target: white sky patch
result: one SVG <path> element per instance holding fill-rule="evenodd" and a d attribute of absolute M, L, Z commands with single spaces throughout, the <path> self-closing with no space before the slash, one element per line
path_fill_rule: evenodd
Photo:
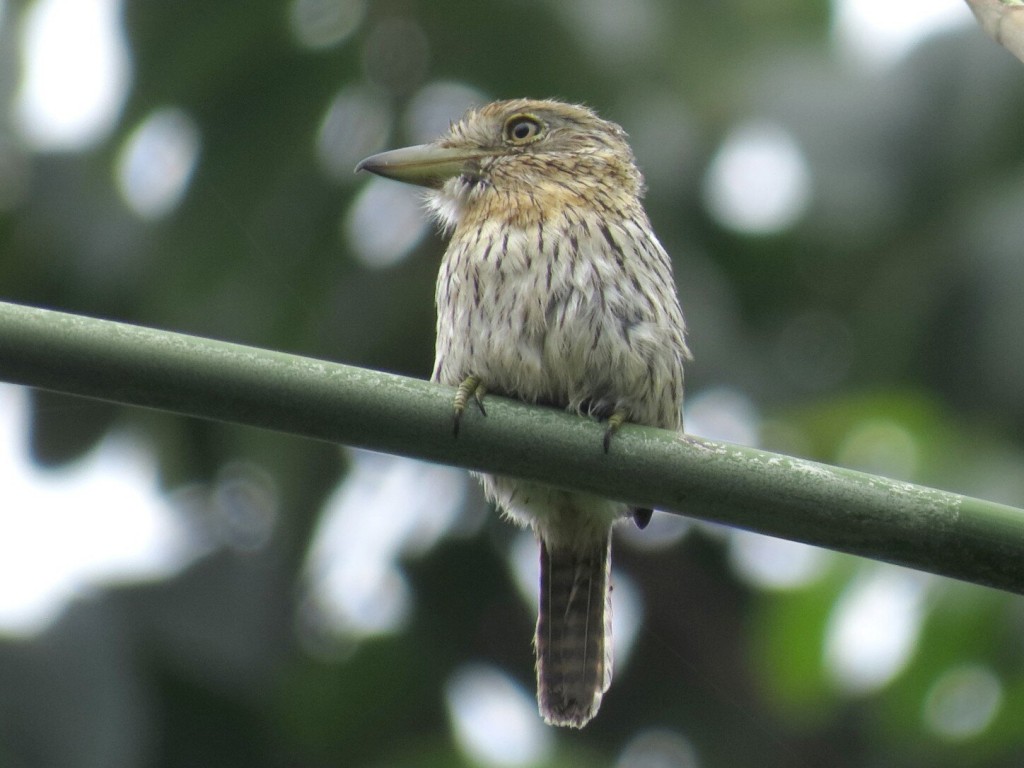
<path fill-rule="evenodd" d="M 924 40 L 933 35 L 959 27 L 975 24 L 967 3 L 960 0 L 833 0 L 833 39 L 842 54 L 857 64 L 874 69 L 879 69 L 896 62 Z"/>
<path fill-rule="evenodd" d="M 132 210 L 144 219 L 159 219 L 174 210 L 183 198 L 196 167 L 200 149 L 200 135 L 198 127 L 188 114 L 179 109 L 170 107 L 157 110 L 144 120 L 127 138 L 119 153 L 116 166 L 117 184 L 123 198 Z"/>
<path fill-rule="evenodd" d="M 445 699 L 456 741 L 462 749 L 476 764 L 498 768 L 514 768 L 537 765 L 547 760 L 552 750 L 552 733 L 539 717 L 534 697 L 509 676 L 494 667 L 474 664 L 461 666 L 446 684 Z"/>
<path fill-rule="evenodd" d="M 130 56 L 121 22 L 122 0 L 36 0 L 26 12 L 21 33 L 23 75 L 15 105 L 16 123 L 26 142 L 38 150 L 79 150 L 95 144 L 107 136 L 115 126 L 127 94 L 131 69 Z"/>
<path fill-rule="evenodd" d="M 811 173 L 803 154 L 792 135 L 782 127 L 766 121 L 750 121 L 733 128 L 728 134 L 711 161 L 704 182 L 704 200 L 710 214 L 724 226 L 743 234 L 768 235 L 784 231 L 797 222 L 808 208 L 811 198 Z"/>
<path fill-rule="evenodd" d="M 830 677 L 845 691 L 856 694 L 870 693 L 883 688 L 901 671 L 914 655 L 926 613 L 926 599 L 933 576 L 886 564 L 872 564 L 853 579 L 833 607 L 826 629 L 824 653 L 825 668 Z"/>
<path fill-rule="evenodd" d="M 468 475 L 461 470 L 365 451 L 353 450 L 350 472 L 327 501 L 305 564 L 314 631 L 345 641 L 400 630 L 411 608 L 411 591 L 400 568 L 400 556 L 426 552 L 452 528 L 464 503 Z"/>
<path fill-rule="evenodd" d="M 124 435 L 110 434 L 82 459 L 58 470 L 43 470 L 34 464 L 26 451 L 28 390 L 0 383 L 0 486 L 3 490 L 3 503 L 0 507 L 0 635 L 30 636 L 43 630 L 57 618 L 69 600 L 103 584 L 162 578 L 177 573 L 201 553 L 183 520 L 167 502 L 158 485 L 157 461 L 149 445 Z"/>

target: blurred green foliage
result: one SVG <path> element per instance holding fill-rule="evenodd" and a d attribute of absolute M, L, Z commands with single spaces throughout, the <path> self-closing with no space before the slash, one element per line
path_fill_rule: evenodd
<path fill-rule="evenodd" d="M 317 158 L 318 135 L 333 98 L 344 88 L 361 87 L 390 120 L 379 148 L 413 141 L 409 107 L 430 83 L 458 82 L 487 97 L 552 96 L 587 102 L 628 129 L 649 179 L 648 210 L 674 261 L 695 355 L 688 382 L 690 397 L 726 388 L 752 404 L 763 446 L 1019 505 L 1024 504 L 1024 272 L 1019 218 L 1024 202 L 1024 68 L 971 25 L 931 38 L 894 63 L 866 67 L 843 58 L 830 34 L 830 5 L 808 1 L 699 3 L 646 0 L 624 14 L 597 0 L 513 3 L 338 0 L 358 21 L 331 46 L 304 47 L 288 25 L 295 4 L 281 0 L 161 3 L 125 0 L 122 23 L 131 54 L 131 86 L 115 130 L 95 146 L 69 153 L 36 152 L 8 119 L 0 127 L 0 274 L 1 298 L 296 352 L 426 377 L 432 360 L 433 282 L 443 242 L 431 235 L 393 265 L 375 268 L 355 257 L 344 221 L 366 180 L 329 172 Z M 509 577 L 504 553 L 511 533 L 493 518 L 475 535 L 447 540 L 406 563 L 416 605 L 400 633 L 342 648 L 312 648 L 300 640 L 302 563 L 324 501 L 344 475 L 347 456 L 332 445 L 36 393 L 30 441 L 36 460 L 56 467 L 83 455 L 113 426 L 133 425 L 154 439 L 166 489 L 208 493 L 229 461 L 251 462 L 272 477 L 280 509 L 269 544 L 251 549 L 220 545 L 174 580 L 108 590 L 72 605 L 57 624 L 36 638 L 0 640 L 0 766 L 469 765 L 455 745 L 443 704 L 444 681 L 462 662 L 487 660 L 532 689 L 531 617 Z M 647 613 L 628 666 L 621 669 L 597 720 L 582 733 L 558 733 L 550 765 L 612 764 L 632 737 L 652 725 L 676 730 L 692 744 L 702 766 L 1017 766 L 1024 752 L 1024 604 L 1016 597 L 940 580 L 928 581 L 924 620 L 905 667 L 883 687 L 857 694 L 842 690 L 825 669 L 823 645 L 837 602 L 872 565 L 835 555 L 820 577 L 788 590 L 761 589 L 736 575 L 722 534 L 699 528 L 672 549 L 650 553 L 623 547 L 620 563 L 642 592 Z M 729 230 L 707 210 L 703 187 L 716 151 L 733 126 L 755 118 L 779 125 L 798 143 L 812 180 L 809 206 L 793 226 L 763 236 Z M 198 163 L 182 203 L 166 217 L 147 221 L 130 211 L 114 183 L 118 159 L 130 135 L 154 110 L 171 106 L 192 117 L 202 139 Z M 979 733 L 953 739 L 928 726 L 928 704 L 943 674 L 973 664 L 1000 682 L 998 710 Z M 0 99 L 12 107 L 19 76 L 17 23 L 30 4 L 8 0 L 0 29 Z M 468 515 L 484 504 L 471 493 Z"/>

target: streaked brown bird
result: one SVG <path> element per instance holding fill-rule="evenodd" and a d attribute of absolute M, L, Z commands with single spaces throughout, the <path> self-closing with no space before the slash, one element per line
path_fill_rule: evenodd
<path fill-rule="evenodd" d="M 437 335 L 433 380 L 457 387 L 454 428 L 471 397 L 481 404 L 485 391 L 608 419 L 603 449 L 625 421 L 681 431 L 684 361 L 689 357 L 670 259 L 653 232 L 641 202 L 644 184 L 623 130 L 587 108 L 555 101 L 521 99 L 494 103 L 469 112 L 435 143 L 380 153 L 361 162 L 356 169 L 429 188 L 428 208 L 451 236 L 436 285 Z M 535 638 L 539 710 L 549 724 L 582 727 L 595 715 L 611 679 L 610 549 L 612 524 L 631 515 L 642 528 L 652 513 L 605 499 L 502 476 L 479 475 L 487 494 L 513 521 L 534 529 L 540 541 L 540 609 Z"/>

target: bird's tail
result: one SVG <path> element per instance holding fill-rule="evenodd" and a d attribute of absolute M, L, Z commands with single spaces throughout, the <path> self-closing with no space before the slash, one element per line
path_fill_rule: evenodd
<path fill-rule="evenodd" d="M 611 531 L 606 539 L 583 549 L 561 545 L 551 546 L 541 539 L 540 608 L 535 641 L 537 659 L 538 699 L 540 711 L 546 722 L 552 725 L 582 727 L 596 714 L 603 695 L 610 685 L 612 675 L 610 591 L 609 587 Z"/>

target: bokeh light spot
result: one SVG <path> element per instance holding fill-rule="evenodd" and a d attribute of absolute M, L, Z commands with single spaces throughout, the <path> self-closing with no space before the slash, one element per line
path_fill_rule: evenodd
<path fill-rule="evenodd" d="M 873 692 L 887 685 L 905 666 L 913 656 L 925 617 L 925 600 L 932 577 L 923 573 L 885 564 L 872 564 L 852 580 L 834 605 L 826 629 L 824 652 L 825 668 L 831 678 L 845 691 L 856 694 Z"/>
<path fill-rule="evenodd" d="M 278 490 L 271 476 L 260 467 L 249 462 L 234 461 L 227 464 L 220 470 L 213 488 L 211 510 L 217 537 L 223 544 L 238 551 L 253 552 L 262 549 L 269 543 L 277 520 L 278 504 Z"/>
<path fill-rule="evenodd" d="M 341 90 L 332 101 L 321 123 L 316 140 L 316 152 L 322 167 L 333 178 L 349 183 L 356 183 L 360 178 L 352 172 L 358 162 L 368 156 L 383 149 L 391 133 L 392 115 L 386 100 L 375 89 L 359 86 L 348 86 Z"/>
<path fill-rule="evenodd" d="M 306 569 L 308 589 L 302 630 L 311 634 L 303 639 L 314 645 L 328 638 L 344 641 L 400 630 L 410 610 L 411 598 L 406 580 L 398 565 L 401 555 L 427 552 L 454 524 L 465 497 L 467 478 L 463 471 L 413 460 L 354 450 L 349 474 L 326 503 L 307 558 Z"/>
<path fill-rule="evenodd" d="M 611 604 L 613 659 L 613 668 L 621 671 L 627 665 L 644 619 L 644 607 L 642 593 L 631 578 L 620 570 L 613 568 L 612 579 Z"/>
<path fill-rule="evenodd" d="M 759 424 L 760 420 L 756 407 L 746 395 L 729 388 L 714 388 L 699 393 L 689 399 L 686 406 L 685 427 L 687 433 L 713 440 L 717 440 L 755 447 L 758 443 Z"/>
<path fill-rule="evenodd" d="M 367 4 L 366 0 L 293 0 L 289 8 L 288 18 L 291 31 L 300 45 L 313 49 L 325 49 L 338 45 L 348 39 L 357 30 L 365 15 Z"/>
<path fill-rule="evenodd" d="M 729 561 L 734 571 L 749 584 L 758 588 L 772 590 L 795 589 L 809 585 L 825 574 L 831 561 L 831 553 L 818 547 L 741 530 L 733 530 L 729 539 Z"/>
<path fill-rule="evenodd" d="M 855 469 L 896 479 L 911 480 L 915 475 L 919 459 L 919 452 L 916 439 L 904 426 L 886 419 L 870 419 L 859 423 L 852 428 L 840 444 L 836 458 L 839 464 Z"/>
<path fill-rule="evenodd" d="M 680 515 L 655 510 L 647 527 L 642 530 L 630 523 L 619 526 L 616 530 L 616 535 L 630 546 L 638 550 L 653 551 L 668 549 L 681 541 L 692 528 L 692 521 Z"/>
<path fill-rule="evenodd" d="M 634 736 L 624 748 L 615 764 L 616 768 L 698 768 L 700 764 L 695 748 L 690 741 L 677 732 L 662 728 L 643 731 Z"/>
<path fill-rule="evenodd" d="M 200 132 L 192 118 L 180 109 L 168 107 L 157 110 L 144 120 L 127 138 L 118 156 L 116 168 L 117 183 L 123 199 L 136 214 L 145 219 L 158 219 L 172 212 L 183 199 L 198 162 L 200 150 Z"/>
<path fill-rule="evenodd" d="M 509 563 L 515 583 L 521 596 L 529 603 L 535 612 L 538 608 L 539 599 L 538 595 L 540 570 L 537 537 L 531 532 L 523 530 L 516 535 L 509 553 Z"/>
<path fill-rule="evenodd" d="M 425 235 L 428 228 L 428 218 L 422 207 L 422 192 L 411 186 L 379 178 L 372 178 L 357 196 L 342 224 L 347 243 L 353 254 L 363 265 L 374 268 L 382 268 L 394 265 L 406 257 Z"/>
<path fill-rule="evenodd" d="M 93 145 L 105 137 L 115 126 L 127 92 L 130 75 L 130 57 L 121 21 L 122 5 L 121 0 L 35 0 L 26 13 L 22 31 L 23 75 L 16 101 L 16 117 L 19 130 L 29 145 L 40 150 L 77 150 Z"/>
<path fill-rule="evenodd" d="M 479 765 L 500 768 L 512 768 L 534 765 L 546 759 L 550 753 L 552 744 L 551 733 L 540 719 L 534 697 L 508 676 L 495 668 L 478 664 L 463 665 L 452 676 L 445 687 L 445 700 L 456 740 L 463 751 Z"/>
<path fill-rule="evenodd" d="M 452 122 L 458 120 L 469 108 L 486 104 L 489 100 L 481 91 L 464 83 L 453 81 L 435 81 L 421 88 L 410 101 L 403 118 L 403 127 L 410 142 L 415 144 L 431 142 L 447 132 Z"/>
<path fill-rule="evenodd" d="M 709 212 L 724 226 L 744 234 L 767 235 L 783 231 L 790 227 L 805 213 L 811 198 L 811 178 L 809 166 L 794 138 L 783 127 L 767 122 L 755 121 L 740 125 L 730 132 L 711 161 L 704 184 L 704 199 Z"/>
<path fill-rule="evenodd" d="M 923 713 L 925 722 L 931 731 L 945 740 L 953 742 L 968 740 L 980 734 L 987 728 L 998 713 L 1003 699 L 1003 687 L 999 680 L 988 667 L 978 664 L 965 664 L 949 670 L 936 681 L 927 695 Z"/>

